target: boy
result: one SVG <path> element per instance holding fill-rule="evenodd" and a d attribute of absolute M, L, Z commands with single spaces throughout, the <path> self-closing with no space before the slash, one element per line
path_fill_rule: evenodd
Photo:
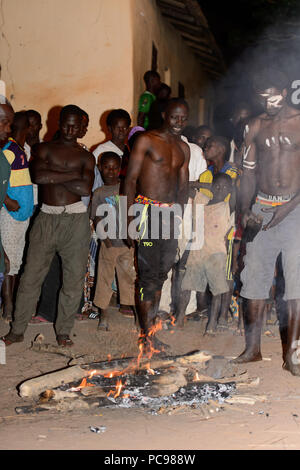
<path fill-rule="evenodd" d="M 129 114 L 126 110 L 120 109 L 115 109 L 110 112 L 107 117 L 106 122 L 107 127 L 111 135 L 111 140 L 110 140 L 99 145 L 96 148 L 93 152 L 97 164 L 100 155 L 105 152 L 112 152 L 117 154 L 122 158 L 124 153 L 126 144 L 125 144 L 131 123 L 131 119 Z"/>
<path fill-rule="evenodd" d="M 210 318 L 205 332 L 210 333 L 216 330 L 218 317 L 221 306 L 222 299 L 222 295 L 229 291 L 229 287 L 226 270 L 227 266 L 227 253 L 226 240 L 233 226 L 232 218 L 230 214 L 229 202 L 227 200 L 232 191 L 232 180 L 228 175 L 219 173 L 215 176 L 212 185 L 212 191 L 213 197 L 207 204 L 204 209 L 204 246 L 199 250 L 193 250 L 187 261 L 185 274 L 182 283 L 182 289 L 177 318 L 176 318 L 178 326 L 183 326 L 184 318 L 186 307 L 190 297 L 190 291 L 194 290 L 204 293 L 208 284 L 212 294 L 212 301 Z M 203 194 L 198 194 L 203 198 Z"/>
<path fill-rule="evenodd" d="M 150 109 L 152 105 L 156 99 L 156 96 L 161 86 L 160 75 L 155 71 L 150 70 L 145 73 L 143 78 L 146 86 L 145 92 L 140 96 L 138 106 L 138 113 L 137 122 L 138 126 L 144 127 L 147 131 L 149 126 L 149 115 Z"/>
<path fill-rule="evenodd" d="M 98 329 L 108 331 L 108 309 L 112 294 L 112 283 L 114 279 L 116 270 L 119 287 L 120 299 L 120 312 L 125 316 L 133 317 L 133 311 L 132 307 L 134 304 L 136 274 L 134 264 L 134 249 L 127 246 L 118 236 L 119 197 L 120 183 L 119 176 L 121 168 L 121 159 L 116 153 L 110 152 L 104 152 L 101 157 L 100 168 L 104 184 L 105 185 L 95 191 L 93 196 L 91 217 L 94 221 L 94 225 L 99 237 L 100 231 L 103 238 L 101 244 L 98 263 L 98 268 L 97 281 L 94 300 L 94 304 L 101 309 L 101 315 Z M 114 219 L 108 222 L 116 227 L 116 236 L 109 238 L 104 236 L 105 222 L 103 217 L 97 215 L 97 210 L 99 206 L 104 204 L 114 207 L 113 215 Z"/>

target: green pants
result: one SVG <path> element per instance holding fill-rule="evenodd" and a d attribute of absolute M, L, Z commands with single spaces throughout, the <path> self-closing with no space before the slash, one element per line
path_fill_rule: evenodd
<path fill-rule="evenodd" d="M 91 235 L 88 213 L 72 214 L 64 214 L 54 215 L 41 212 L 36 218 L 29 235 L 29 244 L 24 272 L 21 278 L 18 290 L 12 332 L 19 335 L 24 333 L 32 316 L 36 312 L 36 308 L 40 295 L 41 287 L 50 267 L 53 258 L 56 252 L 60 255 L 62 261 L 63 281 L 59 297 L 57 318 L 55 328 L 57 335 L 69 335 L 74 324 L 75 316 L 78 310 L 82 295 Z"/>

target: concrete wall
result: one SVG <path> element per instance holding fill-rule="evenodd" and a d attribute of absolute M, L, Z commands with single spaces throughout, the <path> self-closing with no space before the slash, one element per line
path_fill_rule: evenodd
<path fill-rule="evenodd" d="M 42 115 L 43 122 L 42 137 L 51 138 L 56 129 L 60 107 L 69 104 L 77 104 L 88 112 L 90 117 L 90 126 L 83 143 L 90 147 L 104 140 L 105 136 L 101 130 L 100 117 L 108 110 L 118 107 L 126 109 L 136 121 L 138 99 L 144 88 L 143 73 L 151 67 L 152 41 L 158 49 L 158 68 L 164 81 L 167 68 L 170 74 L 170 84 L 173 90 L 173 95 L 177 97 L 179 80 L 185 87 L 186 98 L 191 106 L 191 121 L 198 124 L 198 107 L 200 96 L 205 97 L 209 91 L 209 85 L 206 77 L 190 49 L 186 47 L 177 32 L 161 15 L 154 0 L 2 0 L 0 16 L 2 37 L 0 43 L 1 79 L 6 82 L 7 95 L 16 111 L 31 108 L 38 110 Z M 205 120 L 207 120 L 212 100 L 206 100 L 205 113 Z"/>
<path fill-rule="evenodd" d="M 135 88 L 134 93 L 134 116 L 136 117 L 138 99 L 144 88 L 143 75 L 145 71 L 151 69 L 152 47 L 153 41 L 158 51 L 158 71 L 163 82 L 170 74 L 170 83 L 167 83 L 172 87 L 172 96 L 178 96 L 178 82 L 181 82 L 185 88 L 185 96 L 191 108 L 190 119 L 190 124 L 200 124 L 198 117 L 199 101 L 201 97 L 205 98 L 205 108 L 203 121 L 208 122 L 211 117 L 211 109 L 213 105 L 213 90 L 207 77 L 192 51 L 184 43 L 176 29 L 172 27 L 160 13 L 155 0 L 132 0 L 133 22 L 133 45 L 134 49 L 133 66 L 133 72 Z"/>
<path fill-rule="evenodd" d="M 132 113 L 133 97 L 132 54 L 131 13 L 130 0 L 2 0 L 1 32 L 4 36 L 0 43 L 0 61 L 2 69 L 1 78 L 6 82 L 7 94 L 15 110 L 34 108 L 42 114 L 44 126 L 42 138 L 47 130 L 47 119 L 56 122 L 58 107 L 68 104 L 77 104 L 90 114 L 90 126 L 84 141 L 88 147 L 103 140 L 104 134 L 100 131 L 99 118 L 107 110 L 117 107 L 123 107 Z"/>

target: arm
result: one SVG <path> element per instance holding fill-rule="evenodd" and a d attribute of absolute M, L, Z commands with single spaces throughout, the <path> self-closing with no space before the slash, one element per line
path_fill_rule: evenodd
<path fill-rule="evenodd" d="M 17 200 L 11 199 L 7 194 L 4 200 L 4 203 L 8 211 L 15 212 L 19 210 L 20 206 Z"/>
<path fill-rule="evenodd" d="M 149 146 L 149 138 L 143 134 L 137 138 L 130 156 L 126 177 L 124 182 L 123 191 L 123 195 L 127 197 L 127 225 L 128 227 L 133 217 L 128 217 L 128 212 L 130 208 L 134 203 L 135 198 L 138 179 L 141 172 L 144 161 L 145 155 L 147 153 Z M 130 247 L 134 245 L 133 239 L 132 241 L 128 234 L 128 243 Z"/>
<path fill-rule="evenodd" d="M 179 173 L 178 186 L 177 201 L 181 206 L 183 211 L 184 207 L 184 204 L 186 204 L 188 199 L 189 193 L 189 169 L 190 151 L 189 147 L 185 142 L 181 141 L 181 147 L 184 153 L 185 158 L 183 164 L 180 169 Z"/>
<path fill-rule="evenodd" d="M 63 183 L 68 182 L 81 177 L 81 171 L 76 169 L 77 170 L 71 170 L 66 168 L 56 167 L 49 161 L 49 157 L 47 149 L 44 144 L 39 144 L 32 147 L 32 154 L 33 158 L 30 166 L 32 178 L 32 181 L 37 184 L 59 184 Z"/>
<path fill-rule="evenodd" d="M 255 139 L 259 129 L 259 119 L 255 118 L 246 126 L 242 148 L 243 162 L 242 160 L 243 168 L 243 173 L 240 186 L 240 205 L 242 217 L 242 225 L 245 227 L 249 218 L 251 215 L 251 203 L 256 191 L 256 177 L 257 153 Z"/>
<path fill-rule="evenodd" d="M 89 155 L 85 163 L 81 174 L 79 178 L 70 181 L 62 183 L 68 190 L 74 194 L 81 196 L 89 196 L 91 193 L 94 181 L 95 174 L 94 171 L 95 162 L 93 156 Z"/>

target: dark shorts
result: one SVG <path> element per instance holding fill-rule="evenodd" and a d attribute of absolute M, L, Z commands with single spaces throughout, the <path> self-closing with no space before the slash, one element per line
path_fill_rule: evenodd
<path fill-rule="evenodd" d="M 156 206 L 148 205 L 144 211 L 144 215 L 139 232 L 140 236 L 138 243 L 137 252 L 138 282 L 138 290 L 141 301 L 149 301 L 153 300 L 157 291 L 161 291 L 164 281 L 168 278 L 168 273 L 174 264 L 177 252 L 178 240 L 174 238 L 174 232 L 172 229 L 172 216 L 171 219 L 171 225 L 170 236 L 164 239 L 164 233 L 163 229 L 165 221 L 168 225 L 168 216 L 164 222 L 164 217 L 160 217 L 158 212 L 167 214 L 168 208 L 163 208 L 158 211 Z M 151 229 L 156 223 L 159 228 L 158 238 L 152 236 Z"/>
<path fill-rule="evenodd" d="M 282 258 L 283 272 L 285 280 L 285 300 L 300 299 L 300 204 L 295 209 L 286 216 L 283 221 L 274 227 L 265 231 L 261 230 L 256 236 L 252 242 L 247 243 L 246 248 L 246 255 L 244 261 L 245 266 L 241 274 L 241 280 L 243 284 L 241 291 L 241 296 L 248 299 L 268 299 L 274 276 L 276 261 L 280 253 L 282 253 Z M 256 202 L 252 207 L 252 211 L 263 218 L 263 226 L 267 224 L 272 218 L 272 213 L 268 213 L 262 212 L 262 208 L 271 207 L 260 202 Z"/>

